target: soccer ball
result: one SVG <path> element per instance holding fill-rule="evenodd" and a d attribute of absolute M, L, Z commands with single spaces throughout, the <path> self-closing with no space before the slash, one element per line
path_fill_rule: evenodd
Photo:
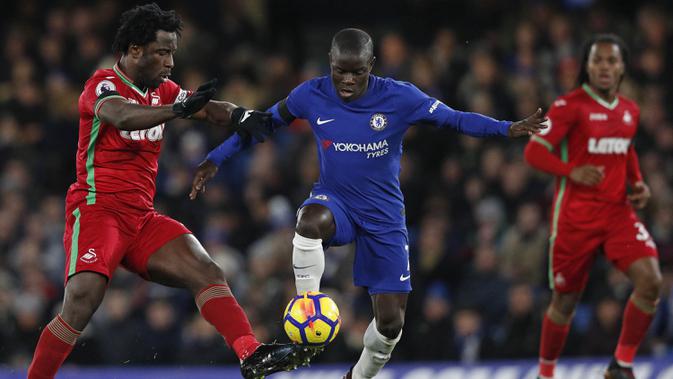
<path fill-rule="evenodd" d="M 308 345 L 325 345 L 331 342 L 337 336 L 341 323 L 341 319 L 338 308 L 335 302 L 325 294 L 320 292 L 307 292 L 293 298 L 288 304 L 284 313 L 283 324 L 284 330 L 292 342 Z"/>

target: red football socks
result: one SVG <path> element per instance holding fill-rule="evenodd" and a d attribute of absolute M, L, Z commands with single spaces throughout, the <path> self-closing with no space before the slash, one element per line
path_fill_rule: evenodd
<path fill-rule="evenodd" d="M 546 378 L 553 378 L 556 364 L 565 344 L 566 338 L 570 329 L 570 324 L 560 325 L 555 323 L 545 314 L 542 325 L 542 330 L 539 353 L 540 357 L 539 364 L 539 376 Z"/>
<path fill-rule="evenodd" d="M 224 338 L 226 342 L 234 351 L 240 360 L 247 358 L 251 353 L 255 351 L 260 344 L 253 334 L 252 329 L 246 315 L 233 296 L 229 288 L 226 284 L 215 284 L 207 287 L 199 292 L 196 297 L 196 303 L 202 315 L 207 321 L 213 325 Z"/>
<path fill-rule="evenodd" d="M 632 299 L 629 299 L 624 312 L 621 333 L 615 353 L 615 358 L 619 364 L 629 368 L 632 364 L 638 348 L 644 337 L 649 327 L 654 315 L 647 313 L 640 309 L 634 304 Z"/>
<path fill-rule="evenodd" d="M 27 379 L 50 379 L 54 378 L 58 370 L 72 350 L 77 338 L 82 333 L 69 326 L 58 314 L 43 330 L 40 336 L 31 364 L 28 369 Z"/>

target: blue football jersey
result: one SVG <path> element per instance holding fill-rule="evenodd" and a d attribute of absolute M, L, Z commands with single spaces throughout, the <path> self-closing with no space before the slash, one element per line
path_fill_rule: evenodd
<path fill-rule="evenodd" d="M 507 135 L 510 122 L 495 120 L 478 114 L 456 111 L 424 93 L 410 83 L 370 75 L 368 89 L 360 98 L 346 103 L 338 96 L 330 77 L 320 77 L 304 82 L 293 90 L 285 101 L 288 111 L 296 118 L 306 119 L 311 125 L 317 146 L 320 165 L 320 174 L 318 186 L 337 194 L 360 219 L 379 224 L 404 224 L 404 205 L 399 179 L 403 135 L 412 124 L 425 123 L 452 127 L 461 132 L 475 136 Z M 270 109 L 276 123 L 283 124 L 277 104 Z"/>

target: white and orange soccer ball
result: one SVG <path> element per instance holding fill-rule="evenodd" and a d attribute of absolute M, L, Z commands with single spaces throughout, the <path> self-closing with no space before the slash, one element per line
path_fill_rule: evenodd
<path fill-rule="evenodd" d="M 337 305 L 328 295 L 320 292 L 309 292 L 294 297 L 288 304 L 284 313 L 283 323 L 284 329 L 291 341 L 301 344 L 310 345 L 325 345 L 331 342 L 335 338 L 339 331 L 341 323 L 341 319 Z"/>

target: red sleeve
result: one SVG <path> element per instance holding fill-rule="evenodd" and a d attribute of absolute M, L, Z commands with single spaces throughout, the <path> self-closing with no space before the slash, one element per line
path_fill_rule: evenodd
<path fill-rule="evenodd" d="M 636 182 L 643 181 L 642 173 L 641 173 L 638 156 L 632 141 L 629 147 L 627 155 L 627 178 L 630 184 L 635 184 Z M 640 125 L 639 124 L 640 118 L 640 110 L 638 106 L 634 103 L 634 108 L 636 126 Z"/>
<path fill-rule="evenodd" d="M 576 113 L 571 103 L 563 97 L 554 102 L 547 114 L 549 121 L 548 127 L 539 134 L 532 136 L 524 151 L 525 160 L 533 167 L 539 170 L 558 176 L 568 176 L 573 167 L 567 163 L 567 157 L 561 157 L 555 153 L 570 129 L 575 123 L 576 117 Z"/>
<path fill-rule="evenodd" d="M 80 114 L 92 116 L 97 116 L 97 112 L 101 105 L 106 101 L 113 98 L 125 99 L 117 93 L 117 84 L 114 80 L 108 79 L 102 76 L 94 76 L 87 81 L 83 91 L 79 99 L 79 106 Z"/>
<path fill-rule="evenodd" d="M 525 159 L 528 164 L 538 170 L 546 172 L 558 176 L 568 176 L 573 167 L 569 164 L 564 162 L 556 155 L 550 151 L 546 145 L 539 141 L 545 141 L 536 136 L 533 136 L 527 145 L 524 152 Z"/>
<path fill-rule="evenodd" d="M 160 92 L 162 99 L 162 104 L 172 104 L 178 101 L 184 100 L 187 96 L 191 95 L 192 91 L 183 90 L 179 85 L 171 80 L 167 80 L 161 84 Z"/>

